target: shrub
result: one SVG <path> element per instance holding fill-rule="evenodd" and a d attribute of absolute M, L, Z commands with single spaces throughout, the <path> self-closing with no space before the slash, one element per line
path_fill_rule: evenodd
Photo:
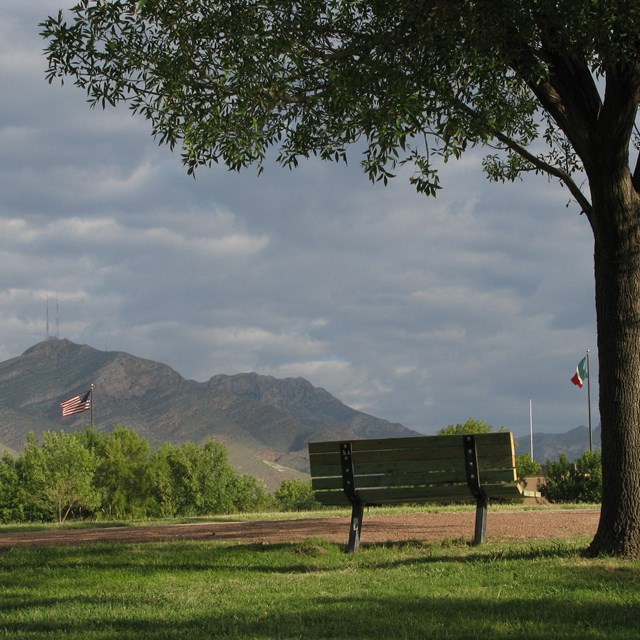
<path fill-rule="evenodd" d="M 535 476 L 539 474 L 541 466 L 538 462 L 531 458 L 529 452 L 516 456 L 516 466 L 518 479 L 521 480 L 531 476 Z"/>
<path fill-rule="evenodd" d="M 293 511 L 314 510 L 322 506 L 316 500 L 310 481 L 306 481 L 291 479 L 284 479 L 275 494 L 277 508 L 283 511 Z"/>
<path fill-rule="evenodd" d="M 547 461 L 547 480 L 540 490 L 542 494 L 551 502 L 600 502 L 602 497 L 602 479 L 601 456 L 599 451 L 584 452 L 574 463 L 570 463 L 566 454 L 561 454 L 558 461 Z"/>

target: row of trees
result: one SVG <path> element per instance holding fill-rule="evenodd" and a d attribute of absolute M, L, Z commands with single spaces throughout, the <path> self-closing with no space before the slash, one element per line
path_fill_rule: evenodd
<path fill-rule="evenodd" d="M 245 511 L 265 508 L 274 498 L 268 495 L 262 483 L 253 477 L 239 474 L 229 465 L 226 447 L 212 438 L 203 445 L 188 443 L 177 445 L 166 443 L 153 451 L 148 441 L 127 427 L 118 426 L 110 433 L 100 433 L 91 428 L 79 433 L 44 432 L 41 444 L 33 433 L 29 434 L 25 448 L 16 459 L 6 453 L 0 461 L 0 522 L 53 521 L 63 522 L 70 517 L 93 517 L 107 519 L 188 516 Z"/>
<path fill-rule="evenodd" d="M 41 443 L 32 432 L 22 453 L 16 459 L 6 453 L 0 460 L 0 523 L 64 520 L 70 517 L 91 517 L 99 519 L 119 519 L 205 515 L 271 509 L 295 511 L 319 508 L 309 482 L 285 479 L 275 494 L 268 494 L 263 484 L 254 477 L 239 474 L 229 465 L 226 447 L 212 438 L 202 446 L 191 442 L 179 445 L 166 443 L 154 451 L 146 439 L 125 426 L 118 426 L 108 434 L 89 428 L 80 433 L 44 432 Z M 547 483 L 542 489 L 544 496 L 554 502 L 599 502 L 602 494 L 602 473 L 600 452 L 587 452 L 572 465 L 564 454 L 556 461 L 547 461 Z M 446 426 L 438 434 L 487 433 L 494 428 L 484 421 L 470 419 L 464 423 Z M 518 477 L 523 478 L 539 473 L 540 465 L 526 453 L 517 457 Z"/>

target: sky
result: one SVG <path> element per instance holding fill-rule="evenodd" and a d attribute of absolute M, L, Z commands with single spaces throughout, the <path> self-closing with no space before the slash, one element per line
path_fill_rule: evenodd
<path fill-rule="evenodd" d="M 72 4 L 71 0 L 3 0 L 0 31 L 0 361 L 15 357 L 51 335 L 103 350 L 120 351 L 168 364 L 185 378 L 204 381 L 215 375 L 251 372 L 278 377 L 302 377 L 357 409 L 427 434 L 474 417 L 528 435 L 532 406 L 534 432 L 557 433 L 588 423 L 587 387 L 580 389 L 569 382 L 586 349 L 591 349 L 591 399 L 597 427 L 597 374 L 592 235 L 586 219 L 564 189 L 540 175 L 508 185 L 490 183 L 481 171 L 481 151 L 445 165 L 441 174 L 443 188 L 435 199 L 417 194 L 402 172 L 386 186 L 371 183 L 360 168 L 357 150 L 346 165 L 309 161 L 292 171 L 270 163 L 259 177 L 255 166 L 236 174 L 221 166 L 188 177 L 178 154 L 152 140 L 149 123 L 122 108 L 90 110 L 84 92 L 71 84 L 47 83 L 38 22 Z"/>

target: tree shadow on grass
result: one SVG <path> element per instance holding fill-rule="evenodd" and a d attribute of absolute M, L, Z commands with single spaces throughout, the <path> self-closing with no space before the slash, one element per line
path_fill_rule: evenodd
<path fill-rule="evenodd" d="M 302 543 L 252 545 L 188 543 L 70 547 L 1 553 L 2 595 L 0 602 L 0 637 L 12 638 L 105 640 L 131 638 L 138 640 L 211 639 L 332 639 L 339 640 L 423 638 L 456 640 L 469 638 L 546 640 L 585 639 L 627 640 L 637 636 L 637 621 L 640 617 L 640 564 L 581 561 L 575 544 L 491 545 L 475 548 L 419 543 L 370 544 L 357 554 L 342 554 L 340 545 L 310 539 Z M 522 560 L 531 560 L 533 579 L 515 574 L 530 569 Z M 482 578 L 467 589 L 466 575 Z M 184 590 L 191 591 L 192 600 L 183 598 Z M 59 591 L 52 586 L 58 582 L 67 586 Z"/>
<path fill-rule="evenodd" d="M 576 557 L 583 549 L 569 542 L 522 543 L 506 546 L 502 544 L 473 547 L 461 540 L 438 542 L 412 541 L 362 544 L 360 551 L 353 554 L 345 553 L 343 545 L 316 539 L 293 543 L 208 543 L 193 541 L 184 541 L 153 543 L 84 544 L 76 547 L 71 546 L 32 548 L 0 549 L 0 569 L 21 568 L 25 566 L 45 567 L 59 572 L 76 570 L 135 571 L 139 576 L 172 571 L 185 572 L 240 571 L 244 572 L 289 574 L 331 571 L 343 567 L 387 569 L 419 564 L 445 564 L 494 563 L 498 561 L 534 560 Z M 8 573 L 3 578 L 7 586 L 17 578 Z M 37 582 L 42 577 L 34 573 L 31 578 Z"/>
<path fill-rule="evenodd" d="M 637 636 L 637 620 L 640 615 L 640 603 L 621 600 L 617 602 L 576 601 L 563 597 L 536 598 L 520 595 L 494 600 L 454 596 L 434 597 L 426 593 L 421 596 L 388 596 L 361 593 L 356 594 L 324 595 L 284 602 L 269 594 L 264 594 L 261 606 L 228 608 L 190 616 L 177 611 L 168 615 L 150 617 L 148 613 L 129 612 L 122 619 L 97 604 L 92 614 L 82 616 L 82 620 L 57 615 L 56 608 L 43 621 L 6 620 L 2 622 L 0 636 L 43 639 L 58 638 L 74 639 L 88 636 L 94 640 L 133 638 L 140 640 L 194 640 L 236 638 L 256 639 L 318 639 L 351 640 L 420 638 L 458 640 L 467 638 L 549 640 L 606 638 L 610 640 L 626 640 Z M 90 599 L 79 597 L 63 604 L 75 605 L 91 604 Z M 48 601 L 25 602 L 26 607 L 37 606 L 47 608 Z"/>

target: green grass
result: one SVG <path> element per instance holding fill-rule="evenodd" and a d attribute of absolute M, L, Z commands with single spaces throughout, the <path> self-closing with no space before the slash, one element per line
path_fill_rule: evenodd
<path fill-rule="evenodd" d="M 640 613 L 640 563 L 606 559 L 586 560 L 581 554 L 589 540 L 584 538 L 569 541 L 541 543 L 491 544 L 475 548 L 454 542 L 432 544 L 364 545 L 357 554 L 344 554 L 340 546 L 316 540 L 284 545 L 247 545 L 213 542 L 184 542 L 11 549 L 0 551 L 0 638 L 44 640 L 55 639 L 101 640 L 129 638 L 138 640 L 271 639 L 469 639 L 473 638 L 533 640 L 588 639 L 627 640 L 638 636 Z"/>

